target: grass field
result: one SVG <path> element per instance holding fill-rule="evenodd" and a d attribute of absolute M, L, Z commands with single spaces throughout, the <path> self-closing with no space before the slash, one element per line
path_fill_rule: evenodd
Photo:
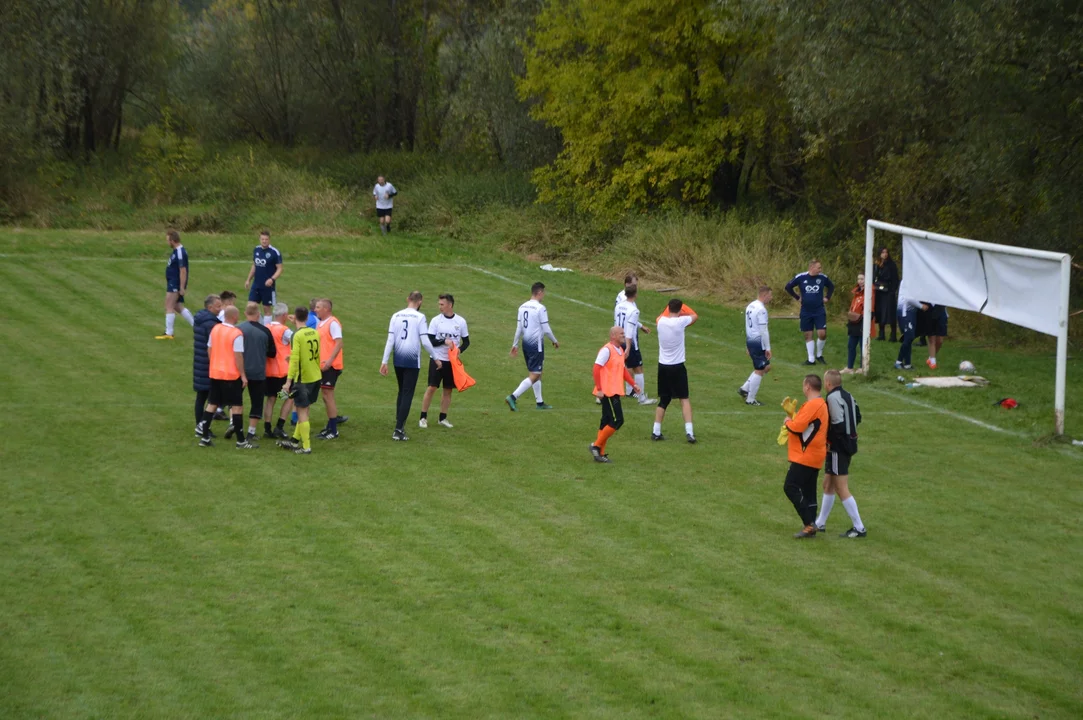
<path fill-rule="evenodd" d="M 765 408 L 747 409 L 733 391 L 749 373 L 738 311 L 689 300 L 702 316 L 687 344 L 699 445 L 680 443 L 680 415 L 671 407 L 666 443 L 649 443 L 651 411 L 634 406 L 609 448 L 614 464 L 595 465 L 586 450 L 599 421 L 590 393 L 590 365 L 611 321 L 614 284 L 578 274 L 549 274 L 508 255 L 421 238 L 275 237 L 287 260 L 278 294 L 292 303 L 328 294 L 345 328 L 345 370 L 338 393 L 340 410 L 352 418 L 339 439 L 298 458 L 270 446 L 242 454 L 226 443 L 200 450 L 192 436 L 191 330 L 180 320 L 175 342 L 160 342 L 165 244 L 159 235 L 0 231 L 0 302 L 6 311 L 0 346 L 0 718 L 413 717 L 1077 718 L 1083 716 L 1083 450 L 1036 440 L 1051 430 L 1053 357 L 948 341 L 944 367 L 970 358 L 994 385 L 974 391 L 907 391 L 895 382 L 888 343 L 876 346 L 877 377 L 848 383 L 865 416 L 851 484 L 870 534 L 863 542 L 837 539 L 850 522 L 837 506 L 826 538 L 795 543 L 799 521 L 782 492 L 786 453 L 775 444 L 784 395 L 799 395 L 803 345 L 791 320 L 772 323 L 776 363 L 761 393 Z M 418 391 L 407 443 L 391 443 L 395 381 L 377 374 L 388 317 L 418 288 L 431 316 L 437 292 L 454 291 L 474 342 L 463 358 L 479 385 L 453 399 L 452 428 L 417 429 Z M 501 400 L 525 374 L 521 360 L 508 358 L 515 310 L 536 278 L 550 286 L 546 302 L 561 348 L 547 353 L 544 393 L 554 410 L 509 412 Z M 242 288 L 252 237 L 190 235 L 190 308 L 207 292 Z M 1070 361 L 1067 429 L 1079 435 L 1083 414 L 1079 360 Z M 841 328 L 833 328 L 826 355 L 836 367 L 846 352 Z M 653 318 L 667 297 L 646 292 L 639 305 Z M 990 407 L 1006 394 L 1023 402 L 1013 414 Z M 657 346 L 649 336 L 644 357 L 653 365 Z"/>

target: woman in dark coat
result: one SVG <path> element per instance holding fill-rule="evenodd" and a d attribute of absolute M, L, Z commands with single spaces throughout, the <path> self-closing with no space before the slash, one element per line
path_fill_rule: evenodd
<path fill-rule="evenodd" d="M 879 327 L 878 340 L 884 341 L 884 326 L 890 324 L 891 328 L 890 342 L 896 342 L 897 327 L 896 314 L 897 297 L 900 279 L 898 269 L 887 248 L 880 249 L 880 257 L 874 268 L 875 304 L 876 321 Z"/>

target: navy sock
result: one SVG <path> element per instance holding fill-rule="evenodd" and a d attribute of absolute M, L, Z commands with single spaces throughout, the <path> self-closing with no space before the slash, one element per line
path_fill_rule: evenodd
<path fill-rule="evenodd" d="M 447 419 L 447 414 L 445 413 L 440 413 L 439 416 L 439 421 L 443 421 Z"/>

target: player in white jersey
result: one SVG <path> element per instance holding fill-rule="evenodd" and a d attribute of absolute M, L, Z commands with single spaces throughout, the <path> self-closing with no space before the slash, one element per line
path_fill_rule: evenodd
<path fill-rule="evenodd" d="M 428 428 L 427 416 L 433 397 L 439 387 L 443 385 L 439 419 L 438 424 L 447 428 L 453 427 L 447 418 L 455 382 L 448 349 L 452 345 L 458 346 L 460 353 L 465 352 L 470 344 L 467 322 L 463 317 L 455 313 L 453 294 L 440 294 L 438 301 L 439 312 L 428 325 L 428 336 L 433 347 L 434 355 L 430 360 L 428 374 L 428 385 L 423 400 L 419 423 L 419 427 Z M 441 361 L 441 366 L 437 367 L 436 360 Z"/>
<path fill-rule="evenodd" d="M 630 285 L 634 285 L 638 286 L 638 275 L 633 271 L 625 275 L 624 282 L 625 288 L 617 294 L 615 301 L 615 306 L 628 299 L 627 296 L 627 287 Z"/>
<path fill-rule="evenodd" d="M 639 330 L 648 335 L 651 331 L 640 322 L 640 311 L 637 305 L 637 287 L 634 283 L 625 287 L 625 299 L 617 304 L 614 313 L 614 326 L 624 329 L 625 345 L 625 366 L 634 377 L 635 384 L 642 390 L 636 398 L 641 405 L 654 404 L 655 400 L 649 399 L 645 391 L 643 365 L 642 356 L 639 345 Z M 625 383 L 625 394 L 632 394 L 632 386 Z"/>
<path fill-rule="evenodd" d="M 758 299 L 747 305 L 745 313 L 746 351 L 753 363 L 753 372 L 742 386 L 738 389 L 738 393 L 744 398 L 747 405 L 754 406 L 763 406 L 756 398 L 763 378 L 770 371 L 770 361 L 772 356 L 768 326 L 768 313 L 766 307 L 772 300 L 772 290 L 766 286 L 760 286 L 758 294 Z"/>
<path fill-rule="evenodd" d="M 692 410 L 689 398 L 687 372 L 685 366 L 685 329 L 697 321 L 698 315 L 678 299 L 672 299 L 668 304 L 666 311 L 656 320 L 659 349 L 658 382 L 659 405 L 656 411 L 651 440 L 657 441 L 664 440 L 662 433 L 662 423 L 666 410 L 672 399 L 680 399 L 685 424 L 686 440 L 693 445 L 696 441 L 694 434 L 692 419 Z"/>
<path fill-rule="evenodd" d="M 408 295 L 406 308 L 394 314 L 390 320 L 388 335 L 379 372 L 386 377 L 388 373 L 388 362 L 392 356 L 399 388 L 396 403 L 396 425 L 392 439 L 398 441 L 408 440 L 404 429 L 409 413 L 421 366 L 421 352 L 422 346 L 433 360 L 438 370 L 443 366 L 443 361 L 436 358 L 428 333 L 428 327 L 425 315 L 420 312 L 423 297 L 421 292 L 413 291 Z"/>
<path fill-rule="evenodd" d="M 546 308 L 541 302 L 545 294 L 545 285 L 537 281 L 531 288 L 531 299 L 521 305 L 518 310 L 516 328 L 510 354 L 513 358 L 517 355 L 520 338 L 523 343 L 523 354 L 528 370 L 528 375 L 513 392 L 504 399 L 512 411 L 517 411 L 516 401 L 523 394 L 533 387 L 537 408 L 541 410 L 552 409 L 543 401 L 541 380 L 544 360 L 544 339 L 548 337 L 554 348 L 559 348 L 559 343 L 550 327 Z"/>

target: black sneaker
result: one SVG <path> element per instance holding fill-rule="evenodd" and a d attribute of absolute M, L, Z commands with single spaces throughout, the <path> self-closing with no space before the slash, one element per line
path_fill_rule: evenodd
<path fill-rule="evenodd" d="M 826 526 L 824 526 L 816 525 L 815 527 L 817 532 L 820 533 L 826 532 Z"/>
<path fill-rule="evenodd" d="M 691 434 L 686 434 L 686 438 L 688 443 L 691 444 L 696 444 L 697 442 L 696 438 Z"/>
<path fill-rule="evenodd" d="M 219 421 L 224 420 L 229 420 L 228 416 L 220 409 L 214 413 L 213 420 Z"/>
<path fill-rule="evenodd" d="M 275 435 L 273 430 L 265 430 L 262 437 L 265 439 L 277 439 Z"/>
<path fill-rule="evenodd" d="M 293 453 L 301 455 L 307 455 L 312 453 L 312 449 L 308 448 L 299 447 L 295 449 L 294 448 Z"/>
<path fill-rule="evenodd" d="M 405 434 L 404 430 L 395 430 L 392 437 L 392 441 L 407 441 L 410 439 Z"/>
<path fill-rule="evenodd" d="M 248 433 L 246 437 L 246 441 L 251 444 L 258 446 L 259 439 L 255 433 Z"/>
<path fill-rule="evenodd" d="M 227 429 L 224 435 L 224 439 L 230 439 L 235 435 L 235 429 L 231 424 Z"/>
<path fill-rule="evenodd" d="M 336 439 L 340 436 L 337 431 L 331 431 L 326 428 L 320 431 L 316 436 L 317 439 L 326 440 L 331 440 Z"/>
<path fill-rule="evenodd" d="M 199 442 L 199 447 L 212 447 L 214 442 L 209 438 L 201 438 Z"/>
<path fill-rule="evenodd" d="M 803 366 L 813 366 L 817 363 L 814 361 L 809 361 L 807 360 L 802 363 Z"/>
<path fill-rule="evenodd" d="M 813 538 L 816 536 L 817 532 L 815 525 L 807 525 L 799 532 L 794 534 L 794 539 L 804 539 Z"/>
<path fill-rule="evenodd" d="M 280 428 L 276 427 L 271 433 L 273 438 L 278 439 L 287 439 L 290 437 Z"/>
<path fill-rule="evenodd" d="M 664 441 L 665 439 L 664 435 L 662 434 L 656 434 L 652 433 L 651 436 L 651 440 L 654 441 Z"/>
<path fill-rule="evenodd" d="M 859 531 L 856 528 L 852 527 L 850 529 L 843 533 L 838 537 L 843 538 L 852 539 L 861 538 L 865 538 L 867 535 L 867 530 Z"/>
<path fill-rule="evenodd" d="M 818 362 L 822 364 L 826 364 L 826 362 L 825 358 L 821 355 L 816 358 L 817 362 Z"/>
<path fill-rule="evenodd" d="M 198 438 L 202 438 L 204 433 L 204 424 L 202 421 L 195 426 L 195 436 Z M 209 434 L 209 437 L 214 438 L 218 437 L 212 430 Z"/>
<path fill-rule="evenodd" d="M 748 394 L 749 394 L 748 391 L 743 388 L 738 388 L 737 393 L 743 398 L 747 398 Z"/>
<path fill-rule="evenodd" d="M 762 403 L 757 400 L 746 400 L 746 405 L 751 406 L 763 406 L 763 403 Z"/>
<path fill-rule="evenodd" d="M 589 450 L 595 462 L 604 462 L 602 459 L 602 454 L 600 449 L 592 443 L 589 446 Z"/>
<path fill-rule="evenodd" d="M 258 445 L 253 444 L 245 440 L 243 440 L 236 443 L 235 448 L 241 450 L 257 449 Z"/>
<path fill-rule="evenodd" d="M 294 450 L 300 447 L 300 443 L 296 440 L 292 438 L 288 438 L 280 440 L 276 443 L 278 447 L 287 450 Z"/>
<path fill-rule="evenodd" d="M 349 416 L 339 415 L 336 419 L 337 425 L 342 425 L 347 423 L 349 419 Z"/>

